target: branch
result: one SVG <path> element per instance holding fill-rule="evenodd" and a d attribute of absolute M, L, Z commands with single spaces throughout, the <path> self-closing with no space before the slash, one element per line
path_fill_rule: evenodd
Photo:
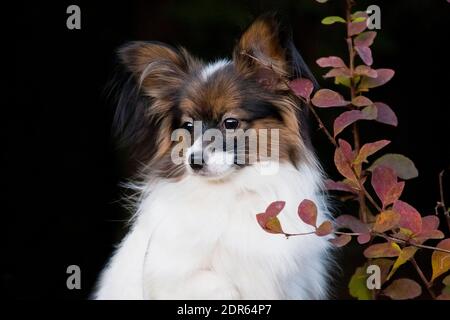
<path fill-rule="evenodd" d="M 417 263 L 414 257 L 411 260 L 412 265 L 413 265 L 420 277 L 424 283 L 426 288 L 433 299 L 436 299 L 436 295 L 434 293 L 431 289 L 432 285 L 432 283 L 428 281 L 423 273 L 423 272 Z"/>

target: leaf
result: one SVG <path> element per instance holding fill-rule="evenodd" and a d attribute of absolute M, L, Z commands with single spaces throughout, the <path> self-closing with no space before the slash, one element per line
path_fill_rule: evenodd
<path fill-rule="evenodd" d="M 315 233 L 319 236 L 324 236 L 328 235 L 333 232 L 333 226 L 331 222 L 331 221 L 326 220 L 328 221 L 325 221 L 317 228 Z"/>
<path fill-rule="evenodd" d="M 350 70 L 346 68 L 333 68 L 327 73 L 323 76 L 323 78 L 342 77 L 350 77 Z"/>
<path fill-rule="evenodd" d="M 342 17 L 336 16 L 330 16 L 326 17 L 320 22 L 325 25 L 329 25 L 333 24 L 337 22 L 343 23 L 347 23 L 346 22 Z"/>
<path fill-rule="evenodd" d="M 450 293 L 444 293 L 442 294 L 437 297 L 436 296 L 436 300 L 450 300 Z"/>
<path fill-rule="evenodd" d="M 350 235 L 344 234 L 332 239 L 328 240 L 334 245 L 337 247 L 342 247 L 346 245 L 350 242 L 352 237 Z"/>
<path fill-rule="evenodd" d="M 360 107 L 371 105 L 374 103 L 369 99 L 367 97 L 361 96 L 357 96 L 352 100 L 352 104 L 355 106 Z"/>
<path fill-rule="evenodd" d="M 332 191 L 339 191 L 350 192 L 356 194 L 358 193 L 357 190 L 350 185 L 342 181 L 334 181 L 330 179 L 326 179 L 328 180 L 325 180 L 325 186 L 327 190 Z"/>
<path fill-rule="evenodd" d="M 305 199 L 300 204 L 298 208 L 298 214 L 301 220 L 305 223 L 314 227 L 316 227 L 317 221 L 317 208 L 316 204 L 312 201 L 311 200 Z"/>
<path fill-rule="evenodd" d="M 391 210 L 387 210 L 382 212 L 376 216 L 376 220 L 373 229 L 376 232 L 383 233 L 394 228 L 399 224 L 400 218 L 399 214 Z"/>
<path fill-rule="evenodd" d="M 370 246 L 364 250 L 364 256 L 367 258 L 377 258 L 392 257 L 396 257 L 400 254 L 401 250 L 399 246 L 394 242 L 385 242 L 387 243 L 383 243 L 375 244 Z"/>
<path fill-rule="evenodd" d="M 314 88 L 313 82 L 308 79 L 304 78 L 299 78 L 294 80 L 289 83 L 289 86 L 294 93 L 298 96 L 304 98 L 308 102 L 309 102 L 311 94 Z"/>
<path fill-rule="evenodd" d="M 432 277 L 431 282 L 433 282 L 436 278 L 450 270 L 450 253 L 443 252 L 434 250 L 432 256 Z M 443 249 L 450 250 L 450 237 L 449 239 L 445 239 L 439 242 L 437 246 L 438 248 Z"/>
<path fill-rule="evenodd" d="M 373 78 L 376 78 L 378 75 L 377 71 L 373 69 L 366 65 L 360 65 L 355 68 L 354 72 L 356 75 L 365 76 Z"/>
<path fill-rule="evenodd" d="M 318 107 L 326 108 L 331 107 L 345 106 L 350 103 L 344 99 L 340 94 L 334 91 L 327 89 L 321 89 L 317 91 L 312 99 L 312 103 L 317 107 Z"/>
<path fill-rule="evenodd" d="M 369 66 L 373 64 L 373 60 L 372 53 L 370 48 L 365 46 L 355 46 L 355 49 L 361 59 L 365 64 Z M 377 79 L 375 78 L 368 78 L 371 79 Z"/>
<path fill-rule="evenodd" d="M 422 217 L 422 231 L 417 235 L 413 239 L 415 243 L 419 243 L 420 244 L 424 242 L 429 239 L 442 239 L 445 237 L 442 231 L 438 230 L 439 223 L 439 219 L 437 216 L 433 215 L 427 215 L 429 216 Z"/>
<path fill-rule="evenodd" d="M 335 76 L 335 81 L 334 81 L 336 85 L 343 85 L 349 88 L 351 87 L 351 85 L 350 78 L 348 77 L 341 76 L 337 76 L 336 78 Z"/>
<path fill-rule="evenodd" d="M 418 177 L 418 171 L 413 162 L 408 158 L 402 155 L 398 154 L 386 154 L 375 161 L 367 170 L 372 171 L 377 167 L 381 165 L 388 167 L 394 170 L 399 178 L 406 180 Z"/>
<path fill-rule="evenodd" d="M 325 57 L 319 58 L 316 62 L 319 66 L 323 68 L 327 67 L 340 68 L 347 68 L 347 67 L 341 58 L 336 56 L 328 56 L 330 57 Z"/>
<path fill-rule="evenodd" d="M 273 218 L 269 218 L 269 219 L 266 223 L 265 228 L 267 232 L 271 233 L 280 234 L 284 234 L 284 232 L 282 229 L 279 219 L 276 217 L 271 217 Z"/>
<path fill-rule="evenodd" d="M 335 221 L 336 225 L 342 228 L 346 228 L 351 230 L 353 232 L 358 233 L 362 233 L 357 238 L 358 243 L 363 244 L 369 242 L 371 237 L 370 234 L 370 230 L 366 224 L 365 224 L 355 217 L 350 215 L 340 215 Z"/>
<path fill-rule="evenodd" d="M 360 33 L 364 31 L 367 27 L 367 22 L 365 19 L 364 21 L 358 22 L 351 22 L 348 26 L 348 32 L 349 36 L 352 36 Z M 368 17 L 367 13 L 360 11 L 356 12 L 352 15 L 352 19 L 356 20 L 357 19 L 362 17 L 367 19 Z"/>
<path fill-rule="evenodd" d="M 266 209 L 264 213 L 260 213 L 256 215 L 257 220 L 260 225 L 266 232 L 273 233 L 283 233 L 280 223 L 277 216 L 285 206 L 285 201 L 277 201 L 270 204 Z"/>
<path fill-rule="evenodd" d="M 414 281 L 410 279 L 403 278 L 393 281 L 383 292 L 384 294 L 394 300 L 401 300 L 412 299 L 417 297 L 421 295 L 422 291 L 421 286 Z"/>
<path fill-rule="evenodd" d="M 361 148 L 359 153 L 355 160 L 354 159 L 354 164 L 360 164 L 366 162 L 367 158 L 380 150 L 389 144 L 391 142 L 388 140 L 380 140 L 375 142 L 371 143 L 364 144 Z"/>
<path fill-rule="evenodd" d="M 371 182 L 374 189 L 379 199 L 381 200 L 383 209 L 384 208 L 398 200 L 402 193 L 404 188 L 405 182 L 397 182 L 397 177 L 395 171 L 388 167 L 382 166 L 378 166 L 372 173 L 372 177 Z"/>
<path fill-rule="evenodd" d="M 383 85 L 389 81 L 390 80 L 391 80 L 395 73 L 394 70 L 390 69 L 376 69 L 377 74 L 377 78 L 366 77 L 362 77 L 362 79 L 360 83 L 358 88 L 361 89 L 368 89 L 377 87 Z"/>
<path fill-rule="evenodd" d="M 398 125 L 398 122 L 397 117 L 393 110 L 387 105 L 383 103 L 379 102 L 375 102 L 374 104 L 377 109 L 377 118 L 375 119 L 377 122 L 384 123 L 389 125 L 396 126 Z"/>
<path fill-rule="evenodd" d="M 396 260 L 387 278 L 389 280 L 399 267 L 404 264 L 408 261 L 414 256 L 418 249 L 418 248 L 411 246 L 403 248 L 400 254 Z"/>
<path fill-rule="evenodd" d="M 342 175 L 351 181 L 355 182 L 357 185 L 358 181 L 354 173 L 350 165 L 353 160 L 353 152 L 350 145 L 345 140 L 339 139 L 339 147 L 335 149 L 334 161 L 337 169 Z"/>
<path fill-rule="evenodd" d="M 442 283 L 447 286 L 450 286 L 450 275 L 446 276 L 443 280 Z"/>
<path fill-rule="evenodd" d="M 406 229 L 410 230 L 414 234 L 419 234 L 422 229 L 422 221 L 420 213 L 416 209 L 405 202 L 399 200 L 395 201 L 392 209 L 396 212 L 400 214 L 399 226 Z"/>
<path fill-rule="evenodd" d="M 353 19 L 352 18 L 352 22 L 361 22 L 366 21 L 366 18 L 362 17 L 358 17 Z"/>
<path fill-rule="evenodd" d="M 369 106 L 361 110 L 353 110 L 344 112 L 335 119 L 334 124 L 334 135 L 335 137 L 341 132 L 348 126 L 357 121 L 362 120 L 373 120 L 377 118 L 376 108 L 373 106 Z"/>
<path fill-rule="evenodd" d="M 366 272 L 366 266 L 358 267 L 355 271 L 351 278 L 348 286 L 350 295 L 355 298 L 359 300 L 371 300 L 372 296 L 371 292 L 367 286 L 367 281 L 368 275 Z"/>
<path fill-rule="evenodd" d="M 369 47 L 372 45 L 375 38 L 377 34 L 375 31 L 367 31 L 369 32 L 364 32 L 355 37 L 354 41 L 354 45 L 357 46 L 365 47 Z"/>

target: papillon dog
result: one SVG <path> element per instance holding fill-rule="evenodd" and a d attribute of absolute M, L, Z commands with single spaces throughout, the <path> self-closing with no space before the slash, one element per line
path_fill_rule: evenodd
<path fill-rule="evenodd" d="M 129 186 L 138 194 L 128 233 L 120 243 L 101 275 L 93 299 L 326 299 L 329 293 L 328 277 L 332 260 L 332 252 L 328 239 L 312 234 L 287 238 L 282 235 L 265 232 L 255 218 L 275 201 L 285 201 L 285 206 L 279 216 L 283 229 L 290 233 L 311 232 L 312 227 L 301 222 L 297 212 L 298 204 L 305 199 L 313 200 L 319 207 L 318 222 L 329 219 L 322 172 L 312 149 L 308 134 L 307 111 L 301 100 L 289 91 L 289 81 L 300 76 L 315 81 L 289 36 L 284 37 L 274 16 L 263 16 L 254 21 L 237 42 L 231 58 L 205 63 L 189 54 L 184 48 L 175 49 L 163 43 L 151 42 L 132 42 L 119 49 L 120 62 L 126 72 L 118 96 L 115 124 L 123 142 L 133 150 L 133 157 L 143 164 L 138 179 Z M 231 148 L 224 140 L 237 141 L 240 135 L 245 134 L 244 142 L 255 136 L 257 140 L 271 141 L 270 146 L 252 148 L 235 143 Z M 214 149 L 204 137 L 210 130 L 225 137 Z M 178 129 L 186 134 L 179 140 L 172 138 Z M 250 130 L 257 135 L 246 135 Z"/>

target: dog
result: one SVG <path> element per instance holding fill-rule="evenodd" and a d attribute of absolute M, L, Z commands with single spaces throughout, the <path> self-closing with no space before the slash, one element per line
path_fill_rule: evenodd
<path fill-rule="evenodd" d="M 324 176 L 310 143 L 306 107 L 289 89 L 289 80 L 302 77 L 315 81 L 289 36 L 284 36 L 275 16 L 267 15 L 257 19 L 245 30 L 235 46 L 231 58 L 206 63 L 194 57 L 183 48 L 175 48 L 159 42 L 131 42 L 119 49 L 118 55 L 126 74 L 118 95 L 115 125 L 124 144 L 132 148 L 134 157 L 142 163 L 139 178 L 129 185 L 137 194 L 129 231 L 102 272 L 92 298 L 97 299 L 325 299 L 329 297 L 329 276 L 333 254 L 328 239 L 312 234 L 288 238 L 264 231 L 257 222 L 256 214 L 264 212 L 271 202 L 286 201 L 279 218 L 285 232 L 310 232 L 312 227 L 302 223 L 297 214 L 297 207 L 302 200 L 309 199 L 318 204 L 318 222 L 329 219 L 328 203 L 323 186 Z M 201 139 L 185 135 L 182 142 L 173 140 L 173 133 L 176 129 L 188 134 L 198 131 L 202 137 L 209 129 L 226 136 L 238 131 L 266 132 L 264 140 L 278 136 L 278 141 L 265 148 L 256 148 L 254 161 L 249 161 L 251 148 L 239 146 L 226 149 L 216 145 L 215 151 Z M 278 153 L 276 159 L 262 156 L 262 151 Z"/>

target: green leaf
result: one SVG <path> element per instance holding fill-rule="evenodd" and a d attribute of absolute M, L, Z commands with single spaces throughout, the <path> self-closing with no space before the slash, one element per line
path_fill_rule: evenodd
<path fill-rule="evenodd" d="M 333 24 L 337 22 L 343 23 L 347 23 L 346 22 L 342 17 L 336 16 L 329 16 L 325 18 L 320 22 L 325 25 L 329 25 Z"/>
<path fill-rule="evenodd" d="M 361 22 L 363 22 L 367 19 L 364 17 L 357 17 L 353 19 L 352 18 L 352 22 L 356 23 Z"/>
<path fill-rule="evenodd" d="M 351 86 L 350 78 L 349 77 L 341 76 L 337 76 L 336 78 L 335 76 L 335 81 L 334 81 L 336 85 L 342 85 L 350 88 Z"/>
<path fill-rule="evenodd" d="M 388 167 L 394 170 L 399 178 L 406 180 L 418 177 L 418 171 L 413 162 L 407 157 L 400 154 L 386 154 L 375 161 L 367 170 L 372 171 L 377 167 L 381 165 Z"/>
<path fill-rule="evenodd" d="M 371 300 L 372 296 L 371 292 L 367 286 L 367 281 L 368 275 L 366 272 L 366 266 L 358 267 L 355 272 L 351 278 L 348 286 L 350 295 L 355 298 L 359 300 Z"/>

